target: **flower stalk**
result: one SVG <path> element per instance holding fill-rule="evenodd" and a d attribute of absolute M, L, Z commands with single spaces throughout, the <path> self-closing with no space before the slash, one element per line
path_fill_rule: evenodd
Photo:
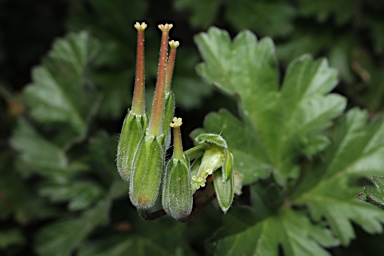
<path fill-rule="evenodd" d="M 165 91 L 167 95 L 170 91 L 171 84 L 172 80 L 175 62 L 176 57 L 176 53 L 177 49 L 180 45 L 179 41 L 177 41 L 171 40 L 169 43 L 170 48 L 171 48 L 168 60 L 167 69 L 166 79 L 165 86 Z"/>
<path fill-rule="evenodd" d="M 175 98 L 173 93 L 171 90 L 171 85 L 174 68 L 176 55 L 176 51 L 180 44 L 178 41 L 171 40 L 169 43 L 171 49 L 170 52 L 167 65 L 167 70 L 165 82 L 165 106 L 164 129 L 164 133 L 166 136 L 165 140 L 166 146 L 166 148 L 168 148 L 170 144 L 171 137 L 168 124 L 171 122 L 174 115 L 175 105 Z"/>

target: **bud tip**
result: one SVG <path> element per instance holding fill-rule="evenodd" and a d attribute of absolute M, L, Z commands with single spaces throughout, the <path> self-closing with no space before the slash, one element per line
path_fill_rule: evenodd
<path fill-rule="evenodd" d="M 158 25 L 158 28 L 164 33 L 168 33 L 173 26 L 173 24 L 169 24 L 165 23 L 167 24 L 162 24 Z"/>
<path fill-rule="evenodd" d="M 147 27 L 147 24 L 144 22 L 141 23 L 141 24 L 138 22 L 137 21 L 134 25 L 135 28 L 140 32 L 144 31 Z"/>
<path fill-rule="evenodd" d="M 175 49 L 180 46 L 180 42 L 178 41 L 171 40 L 169 43 L 170 47 L 174 49 Z"/>
<path fill-rule="evenodd" d="M 169 125 L 173 128 L 179 128 L 182 124 L 182 118 L 180 118 L 174 117 L 171 124 Z"/>

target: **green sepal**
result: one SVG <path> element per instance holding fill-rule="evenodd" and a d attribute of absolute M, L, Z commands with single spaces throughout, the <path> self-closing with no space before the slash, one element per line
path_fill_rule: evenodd
<path fill-rule="evenodd" d="M 158 136 L 150 136 L 146 135 L 141 141 L 136 154 L 135 158 L 133 171 L 130 178 L 130 185 L 129 194 L 131 202 L 139 210 L 144 210 L 151 207 L 155 204 L 158 197 L 164 165 L 164 157 L 165 153 L 164 144 L 164 135 Z"/>
<path fill-rule="evenodd" d="M 224 159 L 222 167 L 223 171 L 222 170 L 223 178 L 222 176 L 223 182 L 229 179 L 229 178 L 233 171 L 233 163 L 234 165 L 233 159 L 233 155 L 230 153 L 228 149 L 227 148 L 224 152 Z"/>
<path fill-rule="evenodd" d="M 117 168 L 120 175 L 125 181 L 129 181 L 129 178 L 133 168 L 133 164 L 136 152 L 140 141 L 143 137 L 148 124 L 147 116 L 143 115 L 137 115 L 133 113 L 129 110 L 124 120 L 119 140 L 117 154 Z"/>
<path fill-rule="evenodd" d="M 185 220 L 190 214 L 192 210 L 193 204 L 193 195 L 191 185 L 191 179 L 190 168 L 188 159 L 184 156 L 182 160 L 172 157 L 169 161 L 167 165 L 165 173 L 163 182 L 162 199 L 162 203 L 163 207 L 167 214 L 174 218 L 178 220 Z"/>
<path fill-rule="evenodd" d="M 194 140 L 200 144 L 205 143 L 209 143 L 225 148 L 227 148 L 227 144 L 223 137 L 217 134 L 208 133 L 204 133 L 199 135 Z"/>
<path fill-rule="evenodd" d="M 167 148 L 170 146 L 171 140 L 171 134 L 170 123 L 171 123 L 174 116 L 175 104 L 175 99 L 174 94 L 171 90 L 166 96 L 165 101 L 165 106 L 164 125 L 163 134 L 165 134 L 166 135 L 165 140 L 165 148 Z"/>
<path fill-rule="evenodd" d="M 207 143 L 202 143 L 204 144 L 200 144 L 185 151 L 184 152 L 188 158 L 188 159 L 193 160 L 199 158 L 204 154 L 205 150 L 209 149 L 212 146 Z"/>
<path fill-rule="evenodd" d="M 223 182 L 222 178 L 223 174 L 222 175 L 223 170 L 221 169 L 213 173 L 213 181 L 217 198 L 220 207 L 223 212 L 226 213 L 232 204 L 234 196 L 234 172 L 232 172 L 228 180 L 227 180 Z"/>

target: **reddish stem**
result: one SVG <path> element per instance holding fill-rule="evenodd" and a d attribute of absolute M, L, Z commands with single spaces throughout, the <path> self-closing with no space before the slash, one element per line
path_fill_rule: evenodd
<path fill-rule="evenodd" d="M 171 40 L 169 43 L 169 44 L 171 48 L 168 61 L 167 68 L 166 80 L 165 84 L 166 88 L 165 87 L 165 92 L 169 94 L 170 90 L 172 79 L 174 68 L 176 55 L 177 47 L 181 44 L 177 41 Z"/>
<path fill-rule="evenodd" d="M 159 25 L 159 27 L 162 31 L 162 36 L 158 69 L 157 81 L 156 86 L 155 95 L 152 107 L 152 112 L 149 124 L 148 130 L 148 134 L 154 136 L 158 136 L 162 134 L 163 129 L 164 110 L 165 88 L 165 81 L 167 61 L 168 41 L 168 35 L 169 31 L 172 27 L 172 24 L 166 24 L 164 25 Z"/>
<path fill-rule="evenodd" d="M 136 74 L 134 90 L 132 109 L 132 112 L 138 115 L 144 115 L 145 111 L 145 67 L 144 44 L 144 32 L 147 26 L 144 22 L 142 24 L 136 23 L 135 26 L 138 32 L 137 35 L 137 44 L 136 67 Z"/>

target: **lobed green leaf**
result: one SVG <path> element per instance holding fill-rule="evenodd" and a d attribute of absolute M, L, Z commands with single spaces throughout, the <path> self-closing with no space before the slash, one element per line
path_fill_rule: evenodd
<path fill-rule="evenodd" d="M 357 109 L 352 109 L 347 114 L 337 125 L 334 132 L 334 143 L 328 148 L 326 156 L 323 162 L 318 165 L 314 171 L 313 175 L 309 176 L 303 183 L 303 189 L 297 192 L 296 203 L 308 205 L 312 216 L 316 221 L 324 217 L 328 222 L 331 228 L 334 233 L 341 241 L 343 245 L 347 245 L 355 237 L 351 221 L 359 225 L 365 230 L 370 233 L 375 233 L 382 232 L 382 223 L 384 223 L 384 216 L 380 210 L 373 207 L 369 207 L 354 197 L 357 192 L 358 186 L 355 185 L 357 178 L 367 178 L 372 175 L 384 175 L 384 158 L 382 157 L 384 153 L 384 120 L 381 118 L 372 122 L 367 125 L 367 113 Z"/>
<path fill-rule="evenodd" d="M 279 78 L 274 54 L 275 50 L 272 41 L 268 38 L 257 41 L 256 37 L 248 31 L 239 33 L 232 42 L 226 32 L 212 27 L 207 33 L 200 34 L 195 39 L 205 62 L 198 66 L 199 73 L 208 81 L 215 84 L 219 89 L 237 98 L 239 103 L 239 111 L 242 120 L 237 121 L 226 114 L 210 115 L 205 122 L 205 130 L 223 135 L 227 139 L 228 145 L 236 160 L 235 167 L 244 174 L 244 184 L 254 181 L 261 176 L 266 176 L 270 170 L 281 185 L 285 185 L 287 178 L 296 178 L 298 167 L 295 160 L 302 155 L 310 157 L 326 146 L 324 136 L 320 133 L 332 124 L 332 119 L 343 113 L 346 103 L 344 97 L 334 94 L 328 94 L 336 85 L 336 71 L 330 68 L 325 60 L 314 61 L 310 56 L 303 56 L 298 58 L 289 65 L 280 90 L 278 82 Z M 249 162 L 250 158 L 246 161 L 240 160 L 246 156 L 252 156 L 256 165 L 262 174 L 258 175 L 254 167 L 252 173 L 239 165 L 244 162 Z M 228 119 L 232 119 L 238 125 L 231 125 Z"/>
<path fill-rule="evenodd" d="M 77 34 L 70 34 L 65 38 L 56 40 L 50 53 L 44 60 L 42 65 L 33 69 L 32 74 L 33 82 L 25 88 L 23 96 L 27 104 L 31 110 L 32 116 L 39 122 L 52 125 L 61 126 L 67 126 L 67 129 L 60 129 L 59 131 L 64 134 L 61 143 L 69 143 L 73 140 L 79 140 L 86 132 L 88 120 L 93 113 L 98 101 L 93 86 L 89 80 L 89 63 L 95 57 L 98 50 L 98 42 L 92 38 L 85 31 Z"/>
<path fill-rule="evenodd" d="M 288 208 L 280 209 L 278 214 L 273 215 L 255 225 L 251 226 L 240 232 L 226 237 L 213 243 L 215 247 L 214 255 L 231 255 L 235 254 L 248 255 L 279 255 L 279 246 L 281 246 L 286 256 L 314 255 L 331 255 L 321 246 L 334 246 L 339 243 L 326 228 L 312 224 L 302 212 L 294 211 Z"/>

